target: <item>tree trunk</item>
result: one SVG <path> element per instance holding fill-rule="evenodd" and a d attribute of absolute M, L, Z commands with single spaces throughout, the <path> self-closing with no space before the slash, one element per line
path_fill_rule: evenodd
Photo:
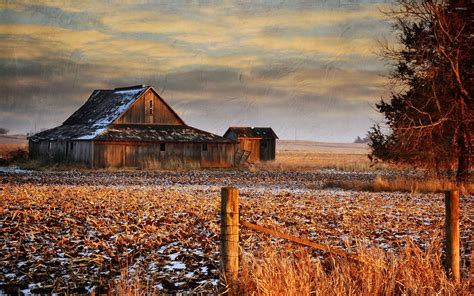
<path fill-rule="evenodd" d="M 460 132 L 458 138 L 459 153 L 457 170 L 456 177 L 456 182 L 458 185 L 465 184 L 469 183 L 470 155 L 470 140 L 469 135 L 466 131 L 465 126 L 460 127 Z"/>

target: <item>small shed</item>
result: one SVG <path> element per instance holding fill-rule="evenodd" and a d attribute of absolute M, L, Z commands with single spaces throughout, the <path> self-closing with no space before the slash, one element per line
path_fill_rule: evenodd
<path fill-rule="evenodd" d="M 239 141 L 239 148 L 243 153 L 245 159 L 251 162 L 275 160 L 276 148 L 276 140 L 278 137 L 274 131 L 269 127 L 231 127 L 225 132 L 224 137 L 228 139 Z"/>

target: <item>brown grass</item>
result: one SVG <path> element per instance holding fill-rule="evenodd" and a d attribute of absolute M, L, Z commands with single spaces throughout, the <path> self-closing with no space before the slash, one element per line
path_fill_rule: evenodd
<path fill-rule="evenodd" d="M 299 251 L 291 254 L 287 251 L 281 251 L 274 248 L 267 249 L 257 256 L 251 255 L 244 256 L 241 272 L 238 283 L 237 294 L 250 295 L 401 295 L 470 295 L 468 278 L 464 279 L 461 285 L 457 286 L 452 283 L 447 276 L 441 263 L 440 241 L 432 243 L 428 250 L 422 251 L 413 243 L 408 242 L 403 251 L 397 254 L 387 253 L 379 249 L 362 247 L 359 248 L 359 256 L 366 264 L 345 261 L 341 259 L 329 258 L 322 260 L 313 258 L 307 251 Z"/>
<path fill-rule="evenodd" d="M 358 180 L 335 180 L 327 181 L 323 187 L 326 188 L 338 188 L 348 190 L 362 191 L 381 192 L 383 191 L 388 192 L 401 191 L 399 192 L 422 193 L 434 193 L 452 190 L 460 190 L 461 193 L 468 194 L 474 193 L 474 183 L 466 184 L 459 186 L 457 186 L 455 182 L 448 180 L 442 180 L 434 178 L 416 179 L 410 179 L 406 177 L 401 177 L 390 179 L 378 176 L 371 183 Z"/>
<path fill-rule="evenodd" d="M 28 148 L 26 144 L 0 144 L 0 165 L 9 165 L 13 163 L 24 162 L 28 159 Z"/>
<path fill-rule="evenodd" d="M 21 150 L 27 151 L 28 149 L 28 145 L 26 144 L 1 144 L 0 142 L 0 159 L 2 158 L 6 158 L 12 151 Z"/>
<path fill-rule="evenodd" d="M 372 166 L 366 154 L 357 154 L 322 152 L 289 151 L 288 151 L 279 151 L 276 156 L 276 160 L 272 162 L 267 162 L 256 164 L 256 167 L 262 169 L 271 169 L 285 171 L 291 170 L 294 171 L 302 171 L 320 169 L 332 169 L 348 171 L 366 171 L 380 169 L 386 166 L 381 165 Z"/>

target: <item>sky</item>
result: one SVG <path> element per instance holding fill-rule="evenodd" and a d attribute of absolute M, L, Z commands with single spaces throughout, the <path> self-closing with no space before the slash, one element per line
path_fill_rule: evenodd
<path fill-rule="evenodd" d="M 18 1 L 0 0 L 0 126 L 9 129 L 11 133 L 27 133 L 59 125 L 85 102 L 94 89 L 104 89 L 141 84 L 152 85 L 189 125 L 222 135 L 229 126 L 271 126 L 280 138 L 334 142 L 351 142 L 358 136 L 364 136 L 370 127 L 382 119 L 373 106 L 387 93 L 389 65 L 379 57 L 381 39 L 392 39 L 391 25 L 382 11 L 389 7 L 390 1 L 377 0 L 249 1 L 144 1 L 134 0 L 112 1 L 40 1 L 26 0 Z"/>

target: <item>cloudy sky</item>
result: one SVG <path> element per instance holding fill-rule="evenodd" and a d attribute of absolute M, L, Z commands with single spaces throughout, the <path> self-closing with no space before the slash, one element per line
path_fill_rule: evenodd
<path fill-rule="evenodd" d="M 14 133 L 23 133 L 59 125 L 88 98 L 93 89 L 104 89 L 139 84 L 152 85 L 189 125 L 220 134 L 224 133 L 228 126 L 272 126 L 281 139 L 351 142 L 357 136 L 363 136 L 371 125 L 381 117 L 374 111 L 374 104 L 386 92 L 388 67 L 377 55 L 379 38 L 390 38 L 390 24 L 379 10 L 388 8 L 388 0 L 248 1 L 111 1 L 40 1 L 26 0 L 18 1 L 0 0 L 0 127 L 6 127 Z"/>

